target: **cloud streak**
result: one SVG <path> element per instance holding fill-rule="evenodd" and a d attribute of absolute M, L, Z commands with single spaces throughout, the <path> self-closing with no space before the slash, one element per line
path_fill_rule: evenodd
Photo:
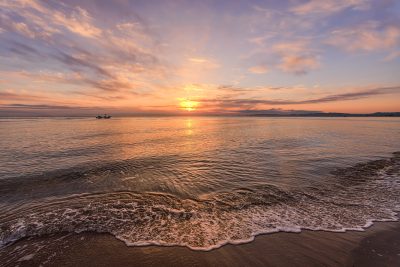
<path fill-rule="evenodd" d="M 16 0 L 18 1 L 2 1 L 0 5 L 3 9 L 0 15 L 0 25 L 5 31 L 18 34 L 18 38 L 14 38 L 9 35 L 0 36 L 9 45 L 2 47 L 20 58 L 35 63 L 39 61 L 63 71 L 69 70 L 77 74 L 78 80 L 67 82 L 72 83 L 88 84 L 98 90 L 108 92 L 128 90 L 135 90 L 136 78 L 131 74 L 138 73 L 151 73 L 155 76 L 160 75 L 163 68 L 155 55 L 155 51 L 151 51 L 148 47 L 154 47 L 157 43 L 143 29 L 140 25 L 143 22 L 126 23 L 111 25 L 111 29 L 100 29 L 96 24 L 96 19 L 85 9 L 79 6 L 72 7 L 61 3 L 51 3 L 51 5 L 41 2 Z M 24 42 L 20 42 L 21 36 L 30 39 Z"/>
<path fill-rule="evenodd" d="M 267 66 L 265 65 L 256 65 L 258 66 L 254 66 L 250 68 L 249 67 L 249 71 L 255 74 L 264 74 L 268 72 L 269 70 Z"/>
<path fill-rule="evenodd" d="M 400 27 L 396 25 L 390 25 L 382 26 L 378 21 L 368 21 L 366 23 L 349 28 L 335 30 L 331 32 L 331 35 L 326 42 L 331 45 L 336 46 L 349 52 L 356 51 L 372 51 L 396 48 L 400 46 Z"/>
<path fill-rule="evenodd" d="M 400 86 L 393 87 L 389 87 L 377 88 L 354 92 L 339 94 L 335 94 L 317 98 L 302 100 L 279 100 L 257 99 L 201 99 L 197 101 L 208 104 L 212 104 L 219 107 L 239 108 L 246 107 L 252 108 L 258 105 L 294 105 L 313 104 L 344 101 L 355 100 L 374 96 L 390 94 L 396 94 L 400 93 Z"/>
<path fill-rule="evenodd" d="M 322 1 L 316 0 L 309 0 L 302 4 L 296 6 L 291 9 L 293 13 L 300 15 L 321 14 L 330 15 L 349 8 L 359 10 L 364 10 L 369 8 L 369 2 L 371 1 L 365 0 L 326 0 Z"/>
<path fill-rule="evenodd" d="M 211 110 L 264 109 L 280 105 L 290 109 L 297 104 L 307 111 L 309 105 L 322 110 L 324 106 L 332 110 L 330 102 L 353 101 L 361 110 L 362 101 L 355 101 L 366 97 L 371 105 L 363 109 L 383 108 L 390 111 L 397 108 L 393 95 L 398 96 L 400 92 L 392 86 L 400 83 L 397 73 L 399 66 L 400 29 L 398 5 L 393 1 L 353 0 L 243 1 L 208 1 L 204 2 L 182 1 L 78 1 L 2 0 L 0 6 L 0 104 L 9 104 L 101 107 L 105 105 L 122 110 L 141 110 L 171 113 L 180 110 L 182 99 L 201 102 L 198 107 L 203 113 Z M 377 88 L 348 93 L 344 85 L 353 88 Z"/>

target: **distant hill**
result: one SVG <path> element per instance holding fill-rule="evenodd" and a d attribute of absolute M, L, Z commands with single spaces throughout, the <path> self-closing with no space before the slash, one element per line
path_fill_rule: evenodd
<path fill-rule="evenodd" d="M 341 113 L 331 113 L 319 112 L 311 113 L 313 112 L 301 113 L 295 113 L 291 112 L 286 114 L 284 113 L 269 113 L 257 112 L 255 109 L 254 111 L 248 112 L 242 112 L 241 114 L 245 116 L 249 116 L 270 117 L 400 117 L 400 112 L 379 112 L 363 114 Z"/>

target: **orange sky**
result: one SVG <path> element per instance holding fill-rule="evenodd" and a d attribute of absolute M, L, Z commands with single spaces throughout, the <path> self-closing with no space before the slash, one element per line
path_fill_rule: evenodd
<path fill-rule="evenodd" d="M 282 110 L 363 113 L 400 111 L 400 3 L 396 1 L 360 0 L 335 0 L 256 1 L 119 1 L 42 1 L 6 0 L 0 2 L 0 116 L 27 115 L 88 115 L 105 112 L 116 114 L 170 114 L 175 113 L 208 114 L 242 113 L 251 110 Z"/>

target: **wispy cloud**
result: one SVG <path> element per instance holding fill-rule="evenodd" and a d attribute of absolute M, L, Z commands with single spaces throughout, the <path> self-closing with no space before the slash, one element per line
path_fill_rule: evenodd
<path fill-rule="evenodd" d="M 39 60 L 57 68 L 71 71 L 78 74 L 70 83 L 85 83 L 102 91 L 108 91 L 135 90 L 135 86 L 138 79 L 131 74 L 138 73 L 151 73 L 155 77 L 161 73 L 163 68 L 159 62 L 154 51 L 149 50 L 149 44 L 154 47 L 155 43 L 151 36 L 147 36 L 140 24 L 143 22 L 121 23 L 112 25 L 113 29 L 101 29 L 96 25 L 96 21 L 87 10 L 79 6 L 71 7 L 61 3 L 54 3 L 50 6 L 42 2 L 17 0 L 19 1 L 3 1 L 0 5 L 3 9 L 0 22 L 2 27 L 7 31 L 16 33 L 33 40 L 23 43 L 14 39 L 4 41 L 10 45 L 4 47 L 14 54 L 22 58 L 36 63 Z"/>
<path fill-rule="evenodd" d="M 291 55 L 287 55 L 282 58 L 282 62 L 279 66 L 283 71 L 298 74 L 304 74 L 308 72 L 310 70 L 315 69 L 319 66 L 319 62 L 315 56 L 304 55 L 298 56 Z"/>
<path fill-rule="evenodd" d="M 52 14 L 52 18 L 54 23 L 65 27 L 72 32 L 78 34 L 82 36 L 93 38 L 101 36 L 102 30 L 92 24 L 92 18 L 87 11 L 77 6 L 68 16 L 60 12 L 54 12 L 47 9 L 46 14 L 48 15 Z"/>
<path fill-rule="evenodd" d="M 8 42 L 5 42 L 6 47 L 10 52 L 15 54 L 18 56 L 24 57 L 25 59 L 36 60 L 39 58 L 43 58 L 43 57 L 39 51 L 35 48 L 29 45 L 16 41 L 12 41 Z"/>
<path fill-rule="evenodd" d="M 211 69 L 219 68 L 220 66 L 221 65 L 217 63 L 216 60 L 202 57 L 191 57 L 187 59 L 189 60 L 188 61 L 193 64 L 198 65 L 204 68 Z"/>
<path fill-rule="evenodd" d="M 286 72 L 297 74 L 305 74 L 309 71 L 317 68 L 320 66 L 318 54 L 318 50 L 313 47 L 309 39 L 300 39 L 294 41 L 288 42 L 284 42 L 278 43 L 273 46 L 273 51 L 280 55 L 280 62 L 278 68 Z"/>
<path fill-rule="evenodd" d="M 30 94 L 24 93 L 3 92 L 0 92 L 0 99 L 3 99 L 3 102 L 6 98 L 6 100 L 17 101 L 44 101 L 49 100 L 49 99 L 43 96 Z M 2 101 L 0 100 L 0 104 Z"/>
<path fill-rule="evenodd" d="M 369 9 L 369 0 L 326 0 L 322 1 L 318 0 L 309 0 L 304 3 L 296 6 L 290 10 L 296 14 L 302 15 L 317 14 L 332 14 L 349 8 L 359 10 Z"/>
<path fill-rule="evenodd" d="M 112 111 L 112 109 L 106 109 L 99 107 L 89 107 L 73 106 L 57 105 L 35 104 L 13 104 L 1 105 L 0 103 L 0 116 L 50 116 L 85 116 L 98 114 L 99 110 L 106 112 Z"/>
<path fill-rule="evenodd" d="M 282 105 L 290 109 L 289 105 L 308 105 L 355 100 L 363 98 L 379 101 L 384 98 L 393 104 L 385 108 L 390 111 L 396 108 L 391 94 L 398 96 L 398 89 L 387 89 L 400 82 L 395 74 L 399 67 L 400 30 L 398 5 L 394 1 L 350 0 L 249 1 L 201 2 L 185 1 L 158 1 L 149 3 L 126 1 L 77 1 L 2 0 L 0 4 L 0 104 L 46 105 L 76 107 L 103 107 L 140 110 L 156 109 L 165 112 L 179 111 L 180 99 L 199 101 L 198 109 L 247 109 L 255 105 L 260 109 L 269 109 L 268 105 Z M 347 85 L 351 88 L 377 88 L 350 92 L 342 85 Z M 349 61 L 349 54 L 363 60 Z"/>
<path fill-rule="evenodd" d="M 265 65 L 259 65 L 251 67 L 250 66 L 249 71 L 256 74 L 264 74 L 268 72 L 269 70 L 269 68 Z"/>
<path fill-rule="evenodd" d="M 297 37 L 293 37 L 288 40 L 284 40 L 273 43 L 269 40 L 259 39 L 255 42 L 259 48 L 256 51 L 258 57 L 266 57 L 262 60 L 266 61 L 271 60 L 271 66 L 276 69 L 288 73 L 299 75 L 305 74 L 312 70 L 319 68 L 321 64 L 319 59 L 320 49 L 317 49 L 311 38 Z M 253 67 L 249 70 L 254 73 L 265 73 L 267 69 L 265 64 Z M 252 42 L 255 40 L 249 40 Z"/>
<path fill-rule="evenodd" d="M 58 10 L 47 7 L 44 3 L 34 0 L 27 1 L 23 0 L 5 0 L 0 3 L 0 6 L 6 10 L 10 15 L 8 17 L 6 11 L 2 16 L 4 24 L 8 24 L 22 34 L 31 38 L 38 37 L 46 37 L 56 33 L 60 33 L 64 27 L 73 33 L 86 37 L 99 37 L 102 31 L 92 23 L 92 18 L 86 10 L 78 6 L 74 8 L 69 8 L 68 12 L 62 12 Z M 15 13 L 25 18 L 25 22 L 13 22 L 12 19 L 15 15 Z"/>
<path fill-rule="evenodd" d="M 333 45 L 350 52 L 355 51 L 380 51 L 400 47 L 400 27 L 396 25 L 382 25 L 376 21 L 369 21 L 359 25 L 348 28 L 338 29 L 331 32 L 331 36 L 328 38 L 327 43 Z"/>
<path fill-rule="evenodd" d="M 60 51 L 55 55 L 53 55 L 53 58 L 61 62 L 71 69 L 79 72 L 83 68 L 88 69 L 95 72 L 96 74 L 111 78 L 114 76 L 109 72 L 91 60 L 92 58 L 94 61 L 94 57 L 87 53 L 84 57 L 80 58 L 67 53 L 62 51 Z"/>
<path fill-rule="evenodd" d="M 292 105 L 313 104 L 331 102 L 337 102 L 342 101 L 355 100 L 379 95 L 392 94 L 400 94 L 400 86 L 396 86 L 394 87 L 388 87 L 368 89 L 367 90 L 352 92 L 340 94 L 334 94 L 318 98 L 314 98 L 302 100 L 286 100 L 278 99 L 280 100 L 260 99 L 233 99 L 229 98 L 215 99 L 200 99 L 199 102 L 208 103 L 221 108 L 225 107 L 232 108 L 246 108 L 250 109 L 254 108 L 258 105 Z"/>
<path fill-rule="evenodd" d="M 294 2 L 287 7 L 290 12 L 283 12 L 282 9 L 278 9 L 255 6 L 256 13 L 251 21 L 254 25 L 256 35 L 249 39 L 250 43 L 257 47 L 246 58 L 266 62 L 271 69 L 280 70 L 287 73 L 297 74 L 306 74 L 313 70 L 325 67 L 321 63 L 324 57 L 330 52 L 331 48 L 327 48 L 326 44 L 338 47 L 348 52 L 353 53 L 360 51 L 371 53 L 376 52 L 387 52 L 388 56 L 383 59 L 388 61 L 396 58 L 396 49 L 400 44 L 400 33 L 398 11 L 391 1 L 382 2 L 366 0 L 328 0 L 324 1 L 312 0 Z M 353 19 L 344 20 L 343 16 L 353 16 Z"/>

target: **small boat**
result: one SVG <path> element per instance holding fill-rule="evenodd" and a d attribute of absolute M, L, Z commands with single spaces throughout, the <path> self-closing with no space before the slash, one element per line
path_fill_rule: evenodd
<path fill-rule="evenodd" d="M 112 117 L 110 115 L 104 114 L 103 116 L 101 115 L 96 116 L 96 119 L 109 119 Z"/>

